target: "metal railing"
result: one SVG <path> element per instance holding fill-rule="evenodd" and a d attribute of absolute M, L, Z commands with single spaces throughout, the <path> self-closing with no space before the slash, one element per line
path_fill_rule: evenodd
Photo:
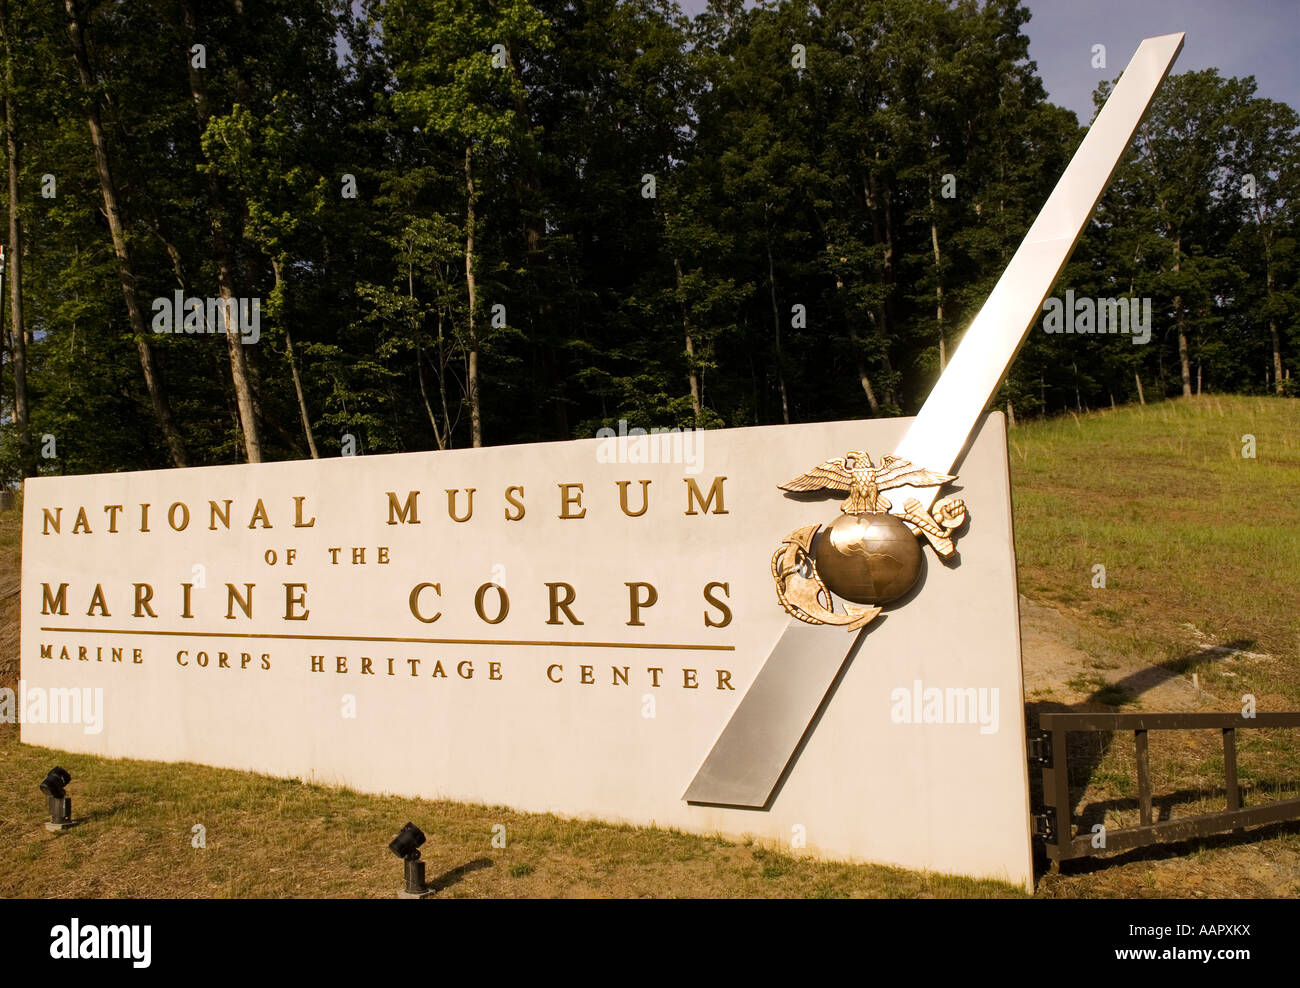
<path fill-rule="evenodd" d="M 1300 712 L 1259 713 L 1252 717 L 1226 713 L 1053 713 L 1040 715 L 1040 731 L 1029 740 L 1030 762 L 1042 766 L 1042 796 L 1047 812 L 1034 815 L 1034 836 L 1043 841 L 1049 859 L 1056 861 L 1127 850 L 1154 843 L 1183 840 L 1243 829 L 1250 826 L 1300 819 L 1300 798 L 1275 801 L 1259 806 L 1243 807 L 1237 773 L 1236 731 L 1244 729 L 1300 728 Z M 1091 834 L 1074 834 L 1070 797 L 1067 735 L 1071 732 L 1113 732 L 1134 731 L 1140 825 L 1106 832 L 1102 846 L 1096 846 Z M 1153 823 L 1151 782 L 1148 752 L 1148 732 L 1159 730 L 1217 730 L 1222 731 L 1227 809 Z"/>

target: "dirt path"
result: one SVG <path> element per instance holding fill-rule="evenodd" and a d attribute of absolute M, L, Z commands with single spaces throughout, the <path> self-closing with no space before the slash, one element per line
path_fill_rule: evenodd
<path fill-rule="evenodd" d="M 1051 897 L 1300 897 L 1300 843 L 1294 827 L 1264 827 L 1245 836 L 1221 835 L 1198 843 L 1203 850 L 1191 850 L 1187 844 L 1159 845 L 1112 857 L 1067 863 L 1062 871 L 1043 874 L 1038 883 L 1039 894 Z M 1211 694 L 1193 677 L 1126 657 L 1118 650 L 1095 646 L 1100 636 L 1072 614 L 1020 597 L 1022 647 L 1027 715 L 1031 724 L 1046 710 L 1110 710 L 1124 700 L 1123 710 L 1171 711 L 1230 711 L 1238 708 L 1236 697 Z M 1088 782 L 1073 809 L 1082 831 L 1088 831 L 1094 822 L 1130 826 L 1135 802 L 1123 777 L 1132 778 L 1132 738 L 1115 735 L 1071 735 L 1071 764 L 1090 763 Z M 1166 768 L 1163 779 L 1154 779 L 1159 817 L 1222 808 L 1217 805 L 1194 807 L 1172 799 L 1163 804 L 1159 793 L 1187 788 L 1180 766 L 1192 766 L 1214 756 L 1220 743 L 1216 731 L 1152 734 L 1153 766 Z M 1271 661 L 1271 657 L 1218 645 L 1190 626 L 1187 630 L 1187 654 L 1240 662 Z M 1037 804 L 1039 775 L 1031 770 L 1031 787 Z"/>
<path fill-rule="evenodd" d="M 1134 701 L 1130 709 L 1169 711 L 1190 711 L 1224 709 L 1225 700 L 1200 689 L 1191 678 L 1123 656 L 1118 650 L 1086 652 L 1074 643 L 1095 637 L 1081 621 L 1046 604 L 1020 596 L 1020 617 L 1026 701 L 1032 705 L 1043 703 L 1088 709 L 1103 709 L 1104 686 L 1116 687 Z"/>

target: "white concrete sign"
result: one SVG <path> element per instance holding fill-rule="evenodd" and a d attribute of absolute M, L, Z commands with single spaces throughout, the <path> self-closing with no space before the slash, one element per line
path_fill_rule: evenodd
<path fill-rule="evenodd" d="M 839 497 L 783 495 L 776 485 L 845 450 L 897 448 L 910 419 L 767 427 L 471 450 L 28 480 L 24 506 L 21 668 L 24 742 L 101 755 L 188 761 L 390 792 L 772 840 L 811 854 L 1031 882 L 1031 863 L 1016 586 L 1004 425 L 997 413 L 986 418 L 954 473 L 969 515 L 954 562 L 927 552 L 918 589 L 868 627 L 766 807 L 690 805 L 682 797 L 790 620 L 773 588 L 771 555 L 792 529 L 837 518 Z M 808 627 L 807 647 L 845 654 L 856 635 L 834 627 Z"/>

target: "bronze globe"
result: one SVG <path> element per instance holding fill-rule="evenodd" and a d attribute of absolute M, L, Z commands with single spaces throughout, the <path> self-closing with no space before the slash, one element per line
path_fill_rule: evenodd
<path fill-rule="evenodd" d="M 901 597 L 910 590 L 918 578 L 922 562 L 922 551 L 917 538 L 904 522 L 891 514 L 881 513 L 843 514 L 818 537 L 814 546 L 815 561 L 818 574 L 831 592 L 852 602 L 863 604 L 883 604 Z"/>

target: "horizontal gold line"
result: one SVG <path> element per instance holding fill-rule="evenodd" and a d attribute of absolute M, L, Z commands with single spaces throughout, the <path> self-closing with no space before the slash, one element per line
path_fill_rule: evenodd
<path fill-rule="evenodd" d="M 428 644 L 618 648 L 712 651 L 735 651 L 733 645 L 611 642 L 431 638 L 253 633 L 204 632 L 91 628 L 63 628 L 43 626 L 39 629 L 44 632 L 110 635 L 146 635 L 159 636 L 330 641 L 373 642 Z"/>

